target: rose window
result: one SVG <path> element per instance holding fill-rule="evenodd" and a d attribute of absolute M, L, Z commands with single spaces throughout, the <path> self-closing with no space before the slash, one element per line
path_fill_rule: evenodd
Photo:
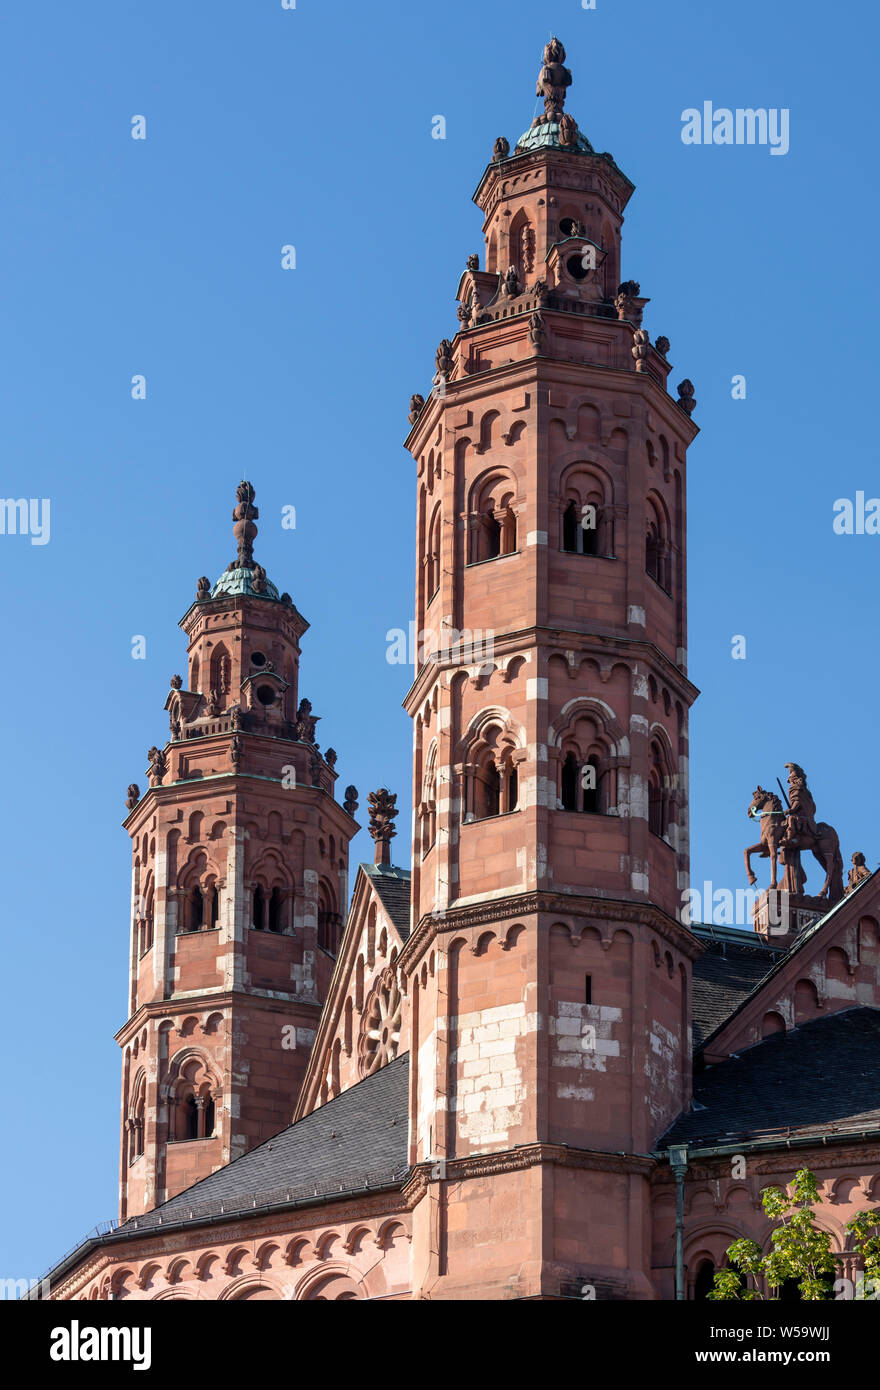
<path fill-rule="evenodd" d="M 402 1005 L 402 998 L 396 979 L 392 978 L 376 984 L 367 1002 L 362 1028 L 360 1044 L 361 1075 L 369 1075 L 381 1068 L 396 1057 L 400 1040 Z"/>

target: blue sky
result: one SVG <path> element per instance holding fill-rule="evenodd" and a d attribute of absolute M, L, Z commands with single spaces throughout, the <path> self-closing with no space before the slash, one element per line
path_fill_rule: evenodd
<path fill-rule="evenodd" d="M 387 629 L 407 626 L 413 603 L 415 471 L 403 448 L 409 395 L 429 389 L 436 343 L 456 329 L 454 294 L 467 253 L 481 248 L 480 215 L 470 200 L 498 134 L 514 140 L 531 123 L 541 47 L 553 30 L 563 38 L 574 80 L 568 105 L 597 150 L 609 150 L 637 187 L 624 226 L 624 271 L 650 297 L 645 326 L 672 339 L 673 380 L 693 379 L 701 434 L 691 451 L 689 474 L 690 675 L 703 692 L 691 719 L 694 880 L 743 887 L 742 849 L 753 837 L 744 812 L 757 781 L 770 786 L 792 758 L 806 766 L 821 816 L 877 866 L 874 727 L 879 664 L 873 612 L 880 537 L 833 534 L 834 499 L 879 493 L 875 425 L 876 7 L 863 4 L 603 0 L 535 5 L 519 0 L 447 0 L 437 5 L 275 0 L 66 4 L 48 0 L 7 12 L 0 60 L 3 310 L 0 350 L 2 495 L 51 499 L 51 542 L 0 536 L 7 683 L 3 815 L 3 1238 L 0 1277 L 33 1277 L 117 1207 L 119 1053 L 112 1039 L 125 1015 L 130 855 L 121 822 L 127 783 L 143 780 L 146 747 L 165 738 L 168 678 L 184 664 L 178 623 L 203 572 L 214 579 L 233 556 L 230 515 L 239 478 L 253 479 L 262 516 L 256 556 L 312 624 L 303 644 L 302 689 L 322 717 L 319 738 L 338 749 L 341 784 L 397 789 L 408 824 L 410 726 L 400 707 L 409 673 L 385 661 Z M 681 112 L 703 104 L 790 109 L 791 150 L 683 145 Z M 131 376 L 145 374 L 147 400 L 131 400 Z M 296 245 L 296 271 L 281 270 L 282 245 Z M 146 116 L 147 140 L 130 139 L 132 116 Z M 730 659 L 735 634 L 747 637 L 747 660 Z M 282 506 L 296 507 L 296 531 L 280 528 Z M 731 399 L 733 375 L 746 376 L 746 400 Z M 147 659 L 131 659 L 133 636 L 146 637 Z M 434 116 L 446 117 L 446 140 L 431 139 Z M 362 833 L 353 858 L 370 857 Z"/>

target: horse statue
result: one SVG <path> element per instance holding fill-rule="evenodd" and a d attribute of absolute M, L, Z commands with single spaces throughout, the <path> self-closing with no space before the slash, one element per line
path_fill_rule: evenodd
<path fill-rule="evenodd" d="M 812 800 L 804 805 L 805 777 L 798 765 L 790 764 L 793 771 L 790 777 L 790 786 L 799 788 L 801 795 L 786 810 L 777 794 L 757 786 L 748 809 L 748 816 L 761 821 L 761 840 L 744 851 L 745 866 L 750 885 L 754 886 L 757 880 L 751 866 L 751 854 L 771 859 L 771 889 L 778 888 L 778 863 L 784 864 L 784 890 L 802 895 L 807 876 L 801 864 L 801 851 L 810 850 L 825 872 L 825 880 L 818 896 L 836 903 L 843 895 L 843 860 L 836 831 L 827 823 L 815 821 L 806 811 Z"/>

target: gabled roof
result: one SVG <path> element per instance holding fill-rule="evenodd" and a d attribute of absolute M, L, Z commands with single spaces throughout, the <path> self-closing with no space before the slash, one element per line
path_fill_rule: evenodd
<path fill-rule="evenodd" d="M 402 941 L 406 941 L 410 933 L 411 871 L 388 865 L 379 865 L 363 863 L 361 867 L 370 878 L 381 901 L 383 906 L 400 934 Z"/>
<path fill-rule="evenodd" d="M 705 947 L 705 953 L 693 963 L 693 1052 L 701 1051 L 704 1043 L 732 1014 L 774 967 L 782 952 L 769 946 L 756 934 L 740 930 L 696 926 L 691 929 Z"/>
<path fill-rule="evenodd" d="M 704 1035 L 698 1049 L 695 1036 L 694 1051 L 702 1050 L 706 1043 L 722 1029 L 772 977 L 784 970 L 790 960 L 814 941 L 820 933 L 826 932 L 828 924 L 838 917 L 857 899 L 859 894 L 865 894 L 869 884 L 874 884 L 877 879 L 878 870 L 835 904 L 821 917 L 799 934 L 788 950 L 776 953 L 764 975 L 757 978 L 752 987 L 732 1002 L 728 1013 L 724 1016 Z M 725 930 L 726 940 L 737 933 L 716 927 L 716 931 Z M 704 942 L 707 938 L 697 929 L 692 929 Z M 743 931 L 744 938 L 750 936 Z"/>
<path fill-rule="evenodd" d="M 779 1136 L 782 1140 L 818 1129 L 827 1134 L 878 1128 L 880 1118 L 880 1009 L 858 1007 L 813 1020 L 792 1030 L 772 1036 L 694 1077 L 694 1099 L 697 1109 L 679 1118 L 661 1141 L 662 1148 L 674 1143 L 701 1145 Z"/>
<path fill-rule="evenodd" d="M 211 1215 L 253 1212 L 257 1208 L 328 1201 L 341 1194 L 401 1186 L 408 1172 L 408 1092 L 409 1058 L 407 1053 L 280 1132 L 276 1136 L 147 1213 L 130 1219 L 119 1231 L 130 1235 Z"/>

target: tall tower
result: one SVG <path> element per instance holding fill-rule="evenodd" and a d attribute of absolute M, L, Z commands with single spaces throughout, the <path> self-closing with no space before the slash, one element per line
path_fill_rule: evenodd
<path fill-rule="evenodd" d="M 460 331 L 440 345 L 432 395 L 413 399 L 408 447 L 418 466 L 417 620 L 424 656 L 405 704 L 414 721 L 414 940 L 408 949 L 412 1018 L 412 1160 L 434 1161 L 431 1203 L 419 1205 L 416 1264 L 425 1296 L 560 1296 L 590 1284 L 603 1296 L 651 1297 L 647 1151 L 689 1100 L 690 966 L 700 948 L 676 918 L 688 878 L 688 710 L 697 693 L 686 674 L 685 459 L 695 432 L 691 383 L 668 394 L 669 342 L 647 337 L 639 284 L 620 280 L 621 227 L 633 186 L 608 154 L 596 153 L 563 105 L 571 78 L 556 38 L 546 47 L 538 87 L 545 109 L 513 149 L 501 138 L 473 198 L 484 215 L 485 268 L 471 255 L 458 289 Z M 471 1285 L 468 1228 L 481 1226 L 494 1273 Z"/>
<path fill-rule="evenodd" d="M 251 484 L 240 484 L 233 516 L 238 555 L 215 584 L 200 578 L 196 598 L 180 622 L 187 639 L 188 680 L 174 675 L 166 704 L 171 736 L 163 749 L 150 749 L 147 791 L 129 787 L 127 826 L 133 851 L 129 1018 L 117 1037 L 123 1054 L 120 1209 L 122 1219 L 151 1208 L 278 1131 L 291 1119 L 334 964 L 346 898 L 349 841 L 355 832 L 356 789 L 349 787 L 344 809 L 334 799 L 336 753 L 319 751 L 310 701 L 299 698 L 300 641 L 308 626 L 287 593 L 281 594 L 252 557 L 258 513 Z"/>

